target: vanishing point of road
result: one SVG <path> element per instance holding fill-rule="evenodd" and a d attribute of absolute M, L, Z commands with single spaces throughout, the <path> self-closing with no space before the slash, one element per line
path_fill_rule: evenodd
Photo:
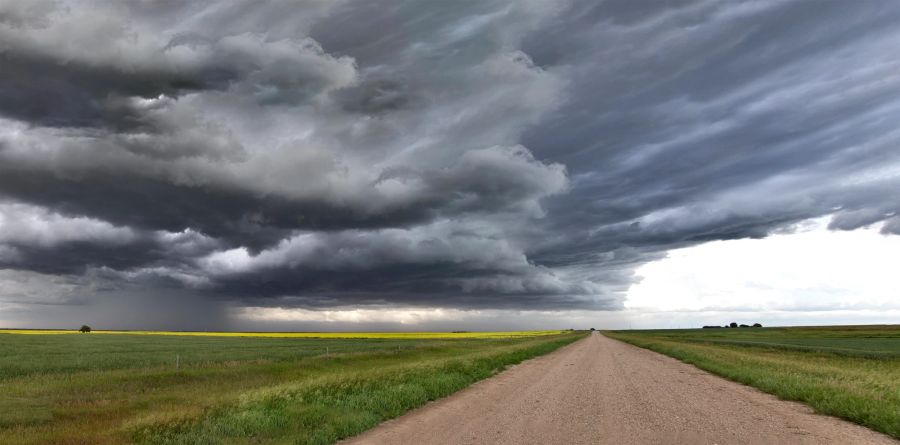
<path fill-rule="evenodd" d="M 900 444 L 890 437 L 836 418 L 815 414 L 806 405 L 783 401 L 752 388 L 723 379 L 671 358 L 593 333 L 588 337 L 547 355 L 524 362 L 442 400 L 431 403 L 349 440 L 347 444 L 621 444 Z"/>

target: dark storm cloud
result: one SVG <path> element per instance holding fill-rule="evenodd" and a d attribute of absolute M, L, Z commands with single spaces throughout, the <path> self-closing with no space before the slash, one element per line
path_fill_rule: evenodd
<path fill-rule="evenodd" d="M 128 18 L 123 6 L 98 4 L 89 12 L 87 4 L 66 5 L 39 0 L 31 5 L 5 5 L 0 17 L 0 36 L 3 40 L 1 56 L 4 68 L 0 73 L 1 92 L 0 113 L 38 125 L 55 126 L 108 126 L 115 130 L 146 129 L 140 111 L 129 104 L 128 98 L 152 99 L 163 96 L 177 96 L 195 91 L 238 91 L 261 103 L 295 103 L 307 100 L 324 90 L 351 80 L 356 73 L 350 58 L 333 58 L 325 54 L 317 42 L 304 37 L 267 40 L 261 35 L 245 32 L 214 38 L 195 31 L 167 32 L 164 37 L 148 33 L 137 24 L 138 17 Z"/>
<path fill-rule="evenodd" d="M 662 5 L 638 2 L 604 2 L 576 5 L 522 45 L 538 64 L 564 65 L 571 73 L 571 100 L 540 124 L 529 128 L 522 140 L 537 156 L 565 162 L 574 183 L 572 192 L 548 203 L 550 230 L 566 230 L 578 239 L 559 250 L 583 249 L 589 256 L 605 245 L 667 245 L 706 240 L 764 236 L 775 228 L 797 220 L 828 214 L 839 208 L 897 209 L 897 170 L 867 178 L 865 172 L 898 165 L 897 145 L 898 59 L 889 54 L 895 43 L 900 9 L 876 2 L 824 4 L 812 11 L 808 2 L 673 2 Z M 854 226 L 833 224 L 833 228 L 850 229 L 884 220 L 887 210 Z"/>
<path fill-rule="evenodd" d="M 896 125 L 900 114 L 900 7 L 885 2 L 523 1 L 459 2 L 137 2 L 11 2 L 0 5 L 0 257 L 12 284 L 67 277 L 63 301 L 84 301 L 124 292 L 132 303 L 159 295 L 189 295 L 193 305 L 333 307 L 351 305 L 524 309 L 619 309 L 636 267 L 662 256 L 666 250 L 713 240 L 768 236 L 809 218 L 834 214 L 829 228 L 846 231 L 883 222 L 882 233 L 900 233 L 900 131 Z"/>

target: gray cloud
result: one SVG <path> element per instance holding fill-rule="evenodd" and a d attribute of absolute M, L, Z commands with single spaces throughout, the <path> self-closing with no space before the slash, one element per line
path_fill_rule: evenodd
<path fill-rule="evenodd" d="M 495 1 L 445 3 L 340 2 L 187 2 L 110 4 L 105 2 L 3 2 L 0 9 L 0 265 L 9 275 L 0 300 L 27 306 L 38 287 L 67 301 L 105 301 L 118 291 L 135 307 L 166 295 L 183 295 L 192 307 L 291 306 L 319 309 L 351 305 L 538 310 L 619 309 L 637 266 L 661 257 L 666 250 L 712 240 L 767 236 L 809 218 L 834 214 L 830 228 L 843 231 L 881 223 L 883 234 L 898 234 L 900 61 L 897 57 L 900 8 L 880 2 L 843 3 L 673 1 L 669 2 Z"/>
<path fill-rule="evenodd" d="M 261 34 L 245 32 L 213 37 L 191 30 L 157 29 L 115 4 L 67 4 L 41 1 L 29 6 L 7 4 L 0 13 L 0 38 L 3 42 L 4 69 L 0 74 L 4 89 L 0 112 L 36 124 L 55 126 L 109 125 L 116 129 L 140 123 L 141 113 L 127 103 L 166 95 L 175 96 L 198 91 L 217 91 L 237 93 L 260 103 L 285 104 L 307 101 L 322 93 L 354 83 L 357 71 L 350 57 L 333 57 L 325 53 L 317 42 L 307 37 L 270 39 Z"/>

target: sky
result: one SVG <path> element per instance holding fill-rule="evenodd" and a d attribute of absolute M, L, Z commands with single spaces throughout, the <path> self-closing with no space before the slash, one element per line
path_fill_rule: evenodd
<path fill-rule="evenodd" d="M 370 0 L 97 2 L 0 0 L 0 327 L 217 330 L 466 330 L 690 327 L 734 321 L 772 325 L 900 322 L 900 280 L 894 270 L 900 252 L 900 3 L 872 0 L 852 2 L 772 1 L 490 0 L 419 2 Z"/>

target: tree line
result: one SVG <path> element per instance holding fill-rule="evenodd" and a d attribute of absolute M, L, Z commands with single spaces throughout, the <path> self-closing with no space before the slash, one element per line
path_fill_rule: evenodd
<path fill-rule="evenodd" d="M 723 326 L 713 325 L 709 325 L 703 326 L 704 329 L 719 328 L 746 328 L 750 327 L 755 328 L 760 328 L 763 326 L 759 323 L 755 323 L 752 325 L 743 324 L 739 324 L 735 322 L 730 323 Z"/>

